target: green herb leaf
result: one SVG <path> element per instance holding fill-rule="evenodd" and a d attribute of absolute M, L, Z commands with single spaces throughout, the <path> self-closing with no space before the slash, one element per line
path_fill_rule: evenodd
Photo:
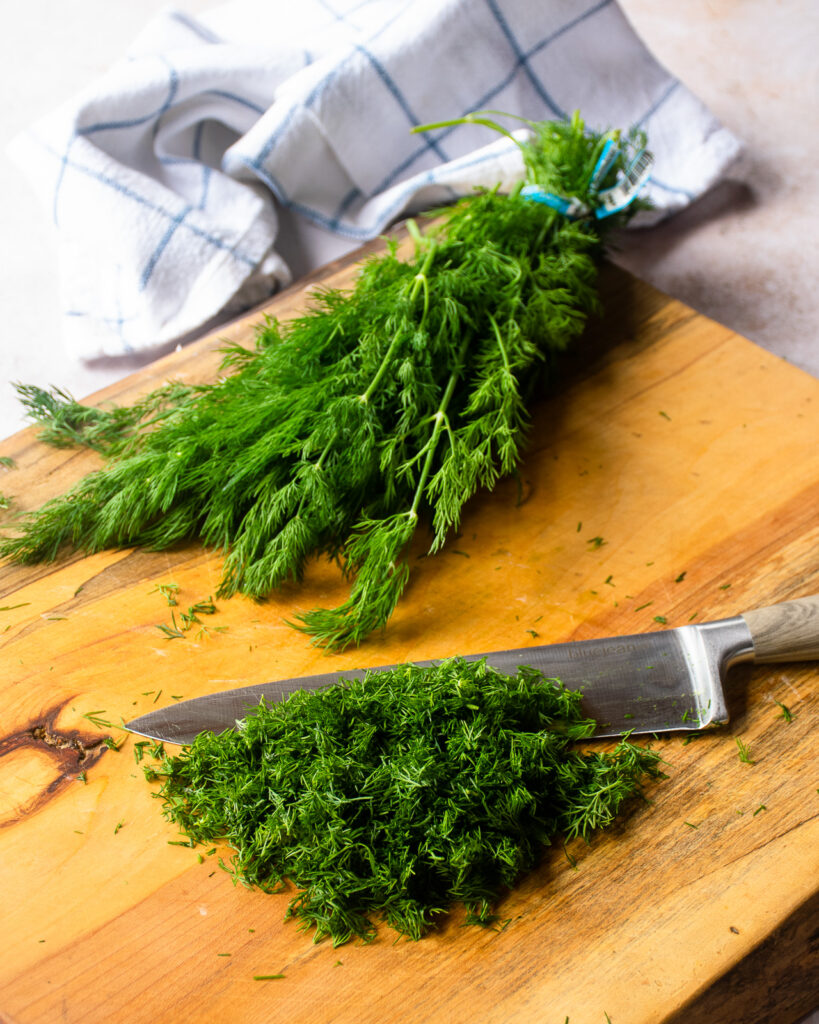
<path fill-rule="evenodd" d="M 781 710 L 781 717 L 788 723 L 793 722 L 794 716 L 790 709 L 784 704 L 777 700 L 774 701 Z"/>

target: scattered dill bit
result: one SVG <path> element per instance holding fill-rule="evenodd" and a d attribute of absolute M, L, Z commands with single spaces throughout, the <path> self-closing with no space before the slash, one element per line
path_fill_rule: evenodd
<path fill-rule="evenodd" d="M 76 781 L 82 782 L 83 784 L 87 784 L 87 775 L 86 771 L 81 771 L 76 777 Z"/>
<path fill-rule="evenodd" d="M 751 754 L 749 748 L 740 738 L 736 738 L 736 743 L 738 750 L 738 755 L 741 762 L 752 765 L 756 763 L 751 759 Z"/>
<path fill-rule="evenodd" d="M 409 580 L 409 546 L 422 520 L 431 530 L 430 553 L 438 552 L 458 529 L 464 505 L 479 489 L 490 489 L 518 468 L 530 420 L 530 401 L 555 374 L 557 356 L 581 335 L 587 318 L 598 307 L 597 267 L 608 231 L 623 225 L 642 201 L 610 217 L 570 220 L 547 205 L 526 199 L 519 186 L 506 195 L 492 189 L 454 203 L 424 235 L 410 222 L 413 252 L 400 259 L 395 244 L 363 261 L 352 289 L 319 291 L 308 311 L 284 324 L 270 319 L 260 327 L 253 352 L 236 345 L 225 348 L 222 377 L 206 385 L 168 384 L 129 408 L 97 409 L 81 405 L 65 392 L 22 386 L 17 390 L 50 444 L 87 444 L 103 454 L 103 466 L 22 520 L 20 534 L 0 542 L 0 554 L 25 562 L 54 560 L 68 544 L 89 551 L 129 545 L 164 550 L 192 537 L 226 553 L 217 597 L 265 597 L 291 580 L 300 581 L 310 558 L 317 554 L 337 560 L 351 590 L 339 607 L 308 610 L 292 622 L 317 644 L 339 651 L 385 627 Z M 521 144 L 528 184 L 596 206 L 600 192 L 613 185 L 646 144 L 641 131 L 595 133 L 576 115 L 567 120 L 531 124 L 531 140 Z M 613 157 L 598 182 L 591 179 L 607 140 Z M 490 119 L 469 116 L 458 123 L 479 123 L 510 134 Z"/>
<path fill-rule="evenodd" d="M 451 554 L 459 555 L 468 558 L 472 557 L 466 552 L 461 550 L 455 549 L 451 549 Z"/>
<path fill-rule="evenodd" d="M 161 695 L 163 691 L 161 689 L 156 692 L 156 694 L 152 702 L 154 704 L 157 702 Z"/>
<path fill-rule="evenodd" d="M 755 816 L 761 812 L 767 810 L 767 809 L 766 805 L 762 804 L 753 812 L 753 816 Z"/>
<path fill-rule="evenodd" d="M 123 828 L 125 823 L 122 819 L 115 827 L 114 832 L 115 835 Z"/>
<path fill-rule="evenodd" d="M 0 456 L 0 467 L 7 469 L 11 469 L 15 468 L 15 464 L 14 459 L 8 456 Z"/>
<path fill-rule="evenodd" d="M 166 600 L 168 606 L 177 606 L 178 602 L 176 596 L 180 590 L 179 584 L 171 583 L 169 584 L 159 584 L 149 593 L 160 593 Z"/>
<path fill-rule="evenodd" d="M 103 710 L 98 710 L 85 713 L 82 716 L 98 728 L 115 728 L 114 724 L 101 716 L 107 713 Z"/>
<path fill-rule="evenodd" d="M 671 417 L 664 411 L 660 410 L 659 413 L 660 416 L 670 421 Z"/>
<path fill-rule="evenodd" d="M 527 629 L 526 632 L 530 634 L 533 638 L 537 638 L 540 634 L 536 631 L 533 629 Z"/>
<path fill-rule="evenodd" d="M 624 719 L 632 719 L 635 717 L 634 714 L 630 713 L 624 713 L 623 716 Z"/>
<path fill-rule="evenodd" d="M 5 510 L 10 508 L 13 502 L 12 498 L 0 492 L 0 510 Z"/>
<path fill-rule="evenodd" d="M 18 608 L 30 605 L 32 602 L 23 602 L 8 606 L 4 606 L 0 607 L 0 612 L 3 612 L 17 609 Z"/>
<path fill-rule="evenodd" d="M 67 616 L 47 616 L 45 621 L 67 621 Z"/>
<path fill-rule="evenodd" d="M 73 594 L 73 597 L 77 597 L 84 589 L 85 584 L 80 584 L 75 590 Z"/>
<path fill-rule="evenodd" d="M 200 864 L 204 863 L 204 859 L 203 854 L 199 853 L 197 854 L 198 862 Z"/>
<path fill-rule="evenodd" d="M 603 583 L 613 586 L 615 586 L 616 585 L 612 582 L 613 580 L 613 575 L 610 574 Z"/>
<path fill-rule="evenodd" d="M 454 902 L 483 923 L 493 918 L 491 899 L 535 864 L 548 837 L 585 838 L 613 821 L 624 800 L 639 794 L 646 778 L 661 778 L 658 754 L 622 739 L 612 751 L 580 752 L 573 743 L 591 735 L 595 726 L 580 710 L 581 694 L 568 691 L 527 667 L 510 678 L 479 662 L 451 659 L 429 668 L 405 665 L 320 691 L 297 691 L 280 704 L 263 704 L 234 731 L 201 734 L 177 756 L 165 756 L 149 778 L 159 777 L 163 813 L 197 844 L 224 837 L 233 849 L 230 867 L 218 861 L 236 880 L 267 892 L 279 891 L 289 878 L 297 889 L 287 913 L 339 945 L 356 936 L 367 939 L 376 933 L 370 916 L 380 912 L 398 933 L 419 939 Z"/>
<path fill-rule="evenodd" d="M 184 695 L 170 695 L 171 699 L 178 701 L 183 699 Z"/>
<path fill-rule="evenodd" d="M 123 741 L 118 744 L 110 737 L 106 736 L 103 740 L 103 745 L 112 750 L 118 752 L 121 746 Z"/>
<path fill-rule="evenodd" d="M 180 846 L 188 848 L 193 848 L 195 845 L 195 843 L 189 839 L 187 840 L 167 841 L 167 845 L 173 845 Z"/>
<path fill-rule="evenodd" d="M 581 532 L 582 528 L 582 521 L 579 521 L 577 525 L 577 529 L 576 532 Z"/>
<path fill-rule="evenodd" d="M 596 536 L 589 539 L 586 543 L 590 545 L 595 550 L 607 543 L 601 536 Z"/>
<path fill-rule="evenodd" d="M 220 957 L 231 957 L 232 955 L 231 953 L 227 952 L 224 952 L 220 953 L 215 954 Z"/>
<path fill-rule="evenodd" d="M 728 589 L 733 585 L 729 582 L 729 583 L 722 584 L 719 589 L 723 590 L 727 590 Z"/>
<path fill-rule="evenodd" d="M 635 613 L 636 612 L 640 611 L 648 607 L 652 604 L 653 604 L 653 600 L 645 603 L 639 606 L 635 609 Z"/>
<path fill-rule="evenodd" d="M 699 616 L 700 612 L 694 612 L 689 618 L 688 622 L 692 621 Z"/>
<path fill-rule="evenodd" d="M 181 613 L 182 625 L 182 630 L 189 631 L 194 624 L 201 625 L 201 620 L 197 617 L 201 614 L 212 615 L 216 613 L 217 609 L 210 597 L 208 599 L 199 602 L 189 607 L 187 612 Z"/>
<path fill-rule="evenodd" d="M 334 964 L 333 966 L 335 967 L 342 966 L 342 962 L 341 960 L 337 960 Z"/>
<path fill-rule="evenodd" d="M 794 720 L 794 715 L 786 705 L 777 700 L 774 701 L 781 710 L 781 714 L 780 716 L 786 723 L 790 723 Z"/>
<path fill-rule="evenodd" d="M 729 931 L 734 934 L 740 934 L 740 933 L 739 929 L 732 925 L 732 926 L 729 927 Z"/>
<path fill-rule="evenodd" d="M 678 583 L 682 582 L 685 578 L 687 574 L 687 571 L 683 571 L 675 578 L 674 583 Z"/>
<path fill-rule="evenodd" d="M 699 825 L 692 823 L 688 821 L 686 821 L 683 823 L 692 829 L 698 830 L 699 826 Z"/>
<path fill-rule="evenodd" d="M 282 973 L 278 974 L 260 975 L 254 975 L 253 978 L 254 981 L 260 981 L 280 979 L 284 978 L 286 976 Z"/>
<path fill-rule="evenodd" d="M 662 615 L 656 615 L 653 617 L 653 621 L 663 625 L 667 624 L 667 617 Z"/>
<path fill-rule="evenodd" d="M 172 626 L 168 626 L 164 624 L 157 624 L 156 628 L 160 630 L 166 637 L 168 639 L 184 638 L 184 632 L 180 629 L 176 619 L 175 613 L 172 610 Z"/>
<path fill-rule="evenodd" d="M 149 745 L 149 741 L 138 741 L 133 744 L 133 748 L 135 763 L 139 763 L 143 760 L 144 754 L 144 748 Z"/>

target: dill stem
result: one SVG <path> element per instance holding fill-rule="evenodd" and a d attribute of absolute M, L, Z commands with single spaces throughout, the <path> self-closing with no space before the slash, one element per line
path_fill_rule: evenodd
<path fill-rule="evenodd" d="M 458 354 L 456 366 L 450 376 L 439 406 L 433 417 L 434 424 L 428 447 L 427 454 L 409 513 L 410 517 L 417 517 L 418 507 L 420 503 L 443 426 L 446 419 L 446 412 L 463 369 L 463 363 L 469 343 L 469 336 L 462 344 Z"/>
<path fill-rule="evenodd" d="M 431 243 L 421 268 L 415 276 L 410 294 L 410 303 L 414 302 L 421 287 L 424 287 L 424 304 L 420 323 L 423 324 L 427 314 L 429 305 L 429 289 L 427 275 L 432 263 L 436 248 L 435 244 Z M 390 343 L 377 372 L 365 391 L 359 398 L 363 405 L 367 403 L 383 378 L 386 372 L 396 348 L 403 335 L 401 331 L 396 331 Z"/>
<path fill-rule="evenodd" d="M 511 374 L 511 369 L 506 351 L 497 322 L 493 316 L 489 313 L 489 319 L 492 325 L 505 368 L 507 374 Z"/>

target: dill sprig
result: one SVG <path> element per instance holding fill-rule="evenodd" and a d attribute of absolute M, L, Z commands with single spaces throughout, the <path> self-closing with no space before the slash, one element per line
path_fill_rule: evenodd
<path fill-rule="evenodd" d="M 453 903 L 464 903 L 471 922 L 490 923 L 494 899 L 535 864 L 553 836 L 586 838 L 612 822 L 625 800 L 639 793 L 644 779 L 661 777 L 658 754 L 622 739 L 612 752 L 578 752 L 572 744 L 594 732 L 594 722 L 582 717 L 580 696 L 528 667 L 507 678 L 480 661 L 452 659 L 430 668 L 405 665 L 320 691 L 297 691 L 281 704 L 262 705 L 233 731 L 200 734 L 190 746 L 145 771 L 150 780 L 160 779 L 164 814 L 197 844 L 223 837 L 235 851 L 230 864 L 235 881 L 275 893 L 291 881 L 297 889 L 287 913 L 338 945 L 356 936 L 366 940 L 375 935 L 375 914 L 403 935 L 419 939 Z"/>
<path fill-rule="evenodd" d="M 14 385 L 20 399 L 29 417 L 41 426 L 39 439 L 55 447 L 85 446 L 107 455 L 115 455 L 125 448 L 131 436 L 137 429 L 144 430 L 159 423 L 169 411 L 196 392 L 196 388 L 179 382 L 169 382 L 130 406 L 115 406 L 108 410 L 84 405 L 76 401 L 68 392 L 57 387 L 46 388 L 18 383 Z"/>
<path fill-rule="evenodd" d="M 363 262 L 353 289 L 320 291 L 309 311 L 283 325 L 269 318 L 258 330 L 254 351 L 229 346 L 218 383 L 197 387 L 170 383 L 129 408 L 90 409 L 60 390 L 18 386 L 22 398 L 50 444 L 86 444 L 104 455 L 104 465 L 69 491 L 19 520 L 21 533 L 0 543 L 0 553 L 24 562 L 54 560 L 66 545 L 88 551 L 135 545 L 159 550 L 194 537 L 226 553 L 219 598 L 241 592 L 261 599 L 289 579 L 301 581 L 308 559 L 319 553 L 338 561 L 352 588 L 341 606 L 299 614 L 294 624 L 327 648 L 342 649 L 385 625 L 409 580 L 407 549 L 422 519 L 432 528 L 430 551 L 437 551 L 459 524 L 464 503 L 480 488 L 490 489 L 518 466 L 530 419 L 526 403 L 554 368 L 556 356 L 581 333 L 589 313 L 597 308 L 596 265 L 604 232 L 629 216 L 571 221 L 550 207 L 521 196 L 522 181 L 508 196 L 492 190 L 456 202 L 424 236 L 410 221 L 414 252 L 400 259 L 395 245 Z M 529 183 L 594 204 L 597 190 L 612 184 L 644 141 L 636 135 L 596 134 L 577 115 L 568 121 L 532 124 L 533 139 L 522 145 Z M 602 181 L 592 183 L 593 171 L 608 140 L 617 154 Z M 507 132 L 484 114 L 465 119 Z"/>

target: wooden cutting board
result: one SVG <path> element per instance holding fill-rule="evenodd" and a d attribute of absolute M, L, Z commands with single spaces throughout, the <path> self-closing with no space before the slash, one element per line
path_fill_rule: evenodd
<path fill-rule="evenodd" d="M 668 777 L 610 833 L 546 851 L 542 865 L 497 907 L 504 928 L 466 928 L 459 910 L 422 942 L 400 941 L 385 927 L 371 946 L 318 944 L 283 917 L 288 899 L 236 888 L 212 857 L 179 845 L 135 759 L 134 738 L 92 719 L 117 723 L 180 698 L 308 672 L 657 629 L 712 618 L 819 591 L 819 382 L 692 311 L 609 267 L 603 277 L 608 317 L 588 334 L 562 388 L 538 407 L 520 483 L 508 481 L 470 504 L 459 535 L 435 558 L 413 557 L 412 584 L 384 634 L 343 655 L 323 655 L 282 622 L 292 612 L 343 599 L 337 567 L 316 562 L 304 582 L 259 605 L 241 597 L 219 602 L 204 631 L 169 641 L 157 627 L 171 620 L 160 585 L 176 584 L 180 610 L 217 592 L 221 558 L 194 545 L 168 553 L 116 551 L 39 567 L 0 567 L 0 645 L 2 709 L 0 748 L 0 1019 L 18 1024 L 82 1021 L 349 1024 L 601 1024 L 790 1023 L 819 1004 L 819 967 L 815 944 L 819 842 L 816 748 L 817 667 L 804 664 L 736 669 L 729 682 L 730 726 L 685 743 L 680 737 L 659 739 Z M 38 506 L 97 464 L 90 453 L 45 448 L 28 429 L 0 445 L 18 467 L 0 475 L 0 488 L 20 509 Z M 223 338 L 251 344 L 257 314 L 167 357 L 95 397 L 125 402 L 170 377 L 203 382 L 215 374 Z M 309 281 L 277 298 L 268 311 L 286 318 L 309 300 Z M 353 273 L 349 259 L 319 277 L 342 286 Z M 737 739 L 748 745 L 754 764 L 739 760 Z M 794 713 L 788 725 L 777 701 Z"/>

